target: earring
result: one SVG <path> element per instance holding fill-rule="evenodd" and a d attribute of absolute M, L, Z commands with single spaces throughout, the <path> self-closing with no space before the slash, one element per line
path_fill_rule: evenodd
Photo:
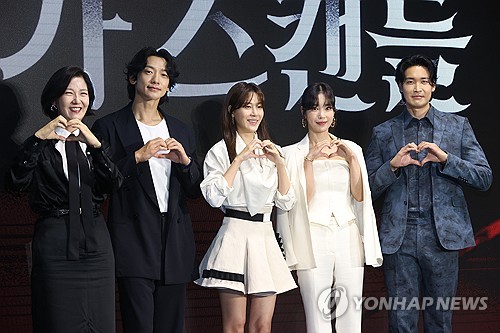
<path fill-rule="evenodd" d="M 232 123 L 234 126 L 235 122 L 235 119 L 234 114 L 231 115 L 232 119 Z"/>
<path fill-rule="evenodd" d="M 305 118 L 302 118 L 301 123 L 303 128 L 306 128 L 307 126 L 307 122 Z"/>
<path fill-rule="evenodd" d="M 335 117 L 334 117 L 330 126 L 330 128 L 334 128 L 336 124 L 336 120 Z"/>
<path fill-rule="evenodd" d="M 58 113 L 58 108 L 54 105 L 56 104 L 52 104 L 50 108 L 50 111 L 54 113 Z"/>

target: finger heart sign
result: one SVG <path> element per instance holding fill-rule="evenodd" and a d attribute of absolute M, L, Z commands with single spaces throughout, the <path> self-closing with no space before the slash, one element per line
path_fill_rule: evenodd
<path fill-rule="evenodd" d="M 262 150 L 266 148 L 262 148 L 259 146 L 254 150 L 254 154 L 258 156 L 256 157 L 261 157 L 265 155 L 264 151 Z"/>
<path fill-rule="evenodd" d="M 337 155 L 338 147 L 336 144 L 332 144 L 332 145 L 324 147 L 321 151 L 322 155 L 323 153 L 325 157 L 329 158 L 333 157 Z"/>
<path fill-rule="evenodd" d="M 157 154 L 161 155 L 165 155 L 170 153 L 171 150 L 166 148 L 168 148 L 167 142 L 166 144 L 166 140 L 164 140 L 164 142 L 162 144 L 163 147 L 166 147 L 157 151 Z"/>
<path fill-rule="evenodd" d="M 417 149 L 417 153 L 422 154 L 419 156 L 426 157 L 428 155 L 428 151 L 427 148 L 423 148 L 425 149 Z"/>
<path fill-rule="evenodd" d="M 169 151 L 171 150 L 168 149 L 164 150 L 160 150 L 156 153 L 161 155 L 165 155 L 171 152 Z"/>
<path fill-rule="evenodd" d="M 264 150 L 268 152 L 273 150 L 273 144 L 268 144 L 264 146 L 263 149 Z"/>

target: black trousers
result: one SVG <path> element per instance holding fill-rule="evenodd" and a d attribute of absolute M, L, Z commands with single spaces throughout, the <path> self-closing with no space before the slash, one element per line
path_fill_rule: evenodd
<path fill-rule="evenodd" d="M 185 300 L 186 296 L 186 284 L 178 284 L 164 285 L 159 282 L 161 281 L 142 278 L 135 278 L 121 277 L 117 279 L 119 292 L 120 307 L 124 333 L 183 333 L 184 329 Z"/>

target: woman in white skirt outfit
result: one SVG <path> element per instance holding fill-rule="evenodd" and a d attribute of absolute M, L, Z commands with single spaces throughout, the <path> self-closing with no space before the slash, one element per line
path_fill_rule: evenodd
<path fill-rule="evenodd" d="M 278 210 L 277 228 L 283 238 L 286 260 L 290 268 L 297 271 L 298 281 L 305 311 L 307 333 L 332 333 L 332 319 L 335 318 L 335 329 L 336 333 L 361 332 L 361 318 L 362 310 L 359 306 L 362 296 L 364 269 L 365 263 L 376 267 L 382 265 L 382 256 L 366 169 L 361 147 L 350 140 L 341 140 L 329 133 L 329 129 L 335 126 L 335 99 L 332 89 L 327 83 L 313 83 L 306 88 L 301 98 L 302 126 L 308 129 L 308 133 L 300 142 L 283 148 L 287 168 L 297 199 L 295 206 L 289 211 Z"/>
<path fill-rule="evenodd" d="M 263 119 L 264 113 L 264 94 L 256 84 L 241 82 L 234 85 L 227 94 L 223 111 L 223 131 L 224 139 L 215 144 L 207 153 L 204 163 L 204 179 L 200 186 L 205 199 L 213 207 L 219 207 L 225 214 L 222 224 L 200 265 L 199 270 L 201 278 L 195 281 L 198 285 L 218 289 L 222 312 L 223 332 L 243 332 L 245 327 L 248 301 L 250 307 L 248 323 L 249 332 L 270 332 L 277 294 L 285 292 L 297 287 L 289 270 L 275 236 L 270 216 L 274 205 L 286 212 L 294 206 L 295 198 L 287 173 L 284 160 L 277 146 L 271 141 Z"/>

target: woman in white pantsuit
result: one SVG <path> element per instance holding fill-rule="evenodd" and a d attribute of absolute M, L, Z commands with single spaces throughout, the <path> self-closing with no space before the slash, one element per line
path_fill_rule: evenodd
<path fill-rule="evenodd" d="M 364 159 L 361 147 L 352 141 L 340 139 L 329 133 L 329 129 L 335 127 L 335 99 L 332 89 L 327 83 L 313 83 L 306 88 L 301 98 L 302 126 L 308 130 L 307 135 L 299 142 L 283 148 L 287 168 L 297 200 L 295 206 L 289 211 L 278 210 L 277 229 L 283 239 L 287 264 L 291 270 L 297 270 L 298 282 L 305 310 L 307 333 L 325 333 L 332 332 L 331 320 L 335 317 L 335 329 L 337 333 L 353 332 L 357 333 L 361 332 L 361 318 L 362 310 L 357 301 L 362 298 L 364 263 L 377 267 L 383 263 Z"/>

